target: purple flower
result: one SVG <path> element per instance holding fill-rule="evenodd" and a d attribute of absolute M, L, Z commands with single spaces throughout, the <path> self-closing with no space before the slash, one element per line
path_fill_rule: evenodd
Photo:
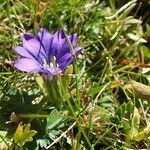
<path fill-rule="evenodd" d="M 50 75 L 53 76 L 57 74 L 62 72 L 66 67 L 72 63 L 74 59 L 74 55 L 72 53 L 67 39 L 63 30 L 61 30 L 57 31 L 54 35 L 52 35 L 45 29 L 41 28 L 39 31 L 37 36 L 35 36 L 30 33 L 28 33 L 24 34 L 22 38 L 23 46 L 17 46 L 15 49 L 17 53 L 21 55 L 21 59 L 20 57 L 15 63 L 14 66 L 18 69 L 22 71 L 34 73 L 40 72 L 41 73 L 45 73 Z M 76 34 L 71 34 L 73 35 L 68 36 L 74 52 L 73 53 L 76 54 L 80 52 L 82 48 L 80 47 L 75 47 L 78 38 Z"/>

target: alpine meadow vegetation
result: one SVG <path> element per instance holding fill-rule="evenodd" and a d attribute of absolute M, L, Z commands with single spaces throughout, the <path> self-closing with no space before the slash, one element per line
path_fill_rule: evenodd
<path fill-rule="evenodd" d="M 150 60 L 150 23 L 149 19 L 150 9 L 150 0 L 129 0 L 125 1 L 111 0 L 0 0 L 0 90 L 0 150 L 72 150 L 141 150 L 150 150 Z"/>

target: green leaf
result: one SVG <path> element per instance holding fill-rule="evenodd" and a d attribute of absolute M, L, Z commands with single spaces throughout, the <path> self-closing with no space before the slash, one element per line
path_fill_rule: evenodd
<path fill-rule="evenodd" d="M 116 116 L 118 116 L 120 122 L 122 119 L 122 108 L 120 107 L 116 110 L 115 115 Z"/>
<path fill-rule="evenodd" d="M 14 139 L 15 143 L 20 143 L 22 140 L 23 129 L 23 125 L 24 124 L 20 123 L 19 124 L 14 135 Z"/>
<path fill-rule="evenodd" d="M 140 37 L 139 36 L 132 33 L 128 33 L 127 36 L 132 40 L 139 43 L 145 43 L 148 42 L 144 39 Z"/>
<path fill-rule="evenodd" d="M 115 115 L 115 116 L 119 116 L 118 117 L 121 122 L 123 118 L 126 110 L 126 104 L 125 103 L 123 104 L 116 110 Z"/>
<path fill-rule="evenodd" d="M 144 56 L 145 57 L 150 59 L 150 49 L 147 47 L 143 45 L 141 48 L 142 52 L 143 50 Z"/>
<path fill-rule="evenodd" d="M 95 85 L 93 86 L 89 89 L 88 94 L 89 96 L 93 96 L 99 92 L 103 87 L 104 86 Z"/>
<path fill-rule="evenodd" d="M 50 142 L 49 140 L 44 138 L 45 139 L 39 139 L 35 142 L 37 142 L 37 146 L 38 145 L 42 148 L 46 148 L 48 144 L 49 146 Z"/>
<path fill-rule="evenodd" d="M 127 132 L 128 133 L 131 128 L 131 121 L 128 119 L 124 120 L 123 121 L 123 129 L 126 135 Z"/>
<path fill-rule="evenodd" d="M 102 107 L 98 106 L 95 108 L 95 114 L 96 112 L 98 117 L 99 116 L 103 121 L 107 121 L 108 123 L 110 115 L 108 110 Z"/>
<path fill-rule="evenodd" d="M 61 77 L 61 83 L 62 81 L 61 87 L 62 85 L 65 92 L 69 87 L 70 82 L 71 80 L 71 76 L 73 72 L 73 65 L 70 65 L 69 67 L 64 70 L 66 71 L 64 71 L 62 76 Z"/>
<path fill-rule="evenodd" d="M 134 135 L 135 137 L 138 133 L 138 132 L 134 127 L 130 129 L 127 135 L 127 139 L 129 140 L 133 140 L 134 139 Z"/>
<path fill-rule="evenodd" d="M 59 76 L 57 76 L 53 77 L 53 80 L 47 79 L 42 78 L 39 74 L 36 74 L 35 77 L 36 81 L 43 93 L 47 99 L 51 104 L 53 106 L 59 109 L 60 109 L 62 100 L 62 89 L 60 85 L 60 80 Z"/>
<path fill-rule="evenodd" d="M 34 130 L 30 130 L 31 125 L 29 124 L 27 124 L 24 129 L 22 137 L 22 141 L 27 141 L 25 142 L 30 141 L 34 140 L 33 139 L 32 137 L 38 132 Z"/>
<path fill-rule="evenodd" d="M 0 149 L 3 149 L 1 150 L 5 149 L 4 150 L 7 149 L 8 149 L 9 145 L 11 144 L 11 140 L 7 138 L 7 136 L 8 132 L 4 131 L 0 131 Z"/>
<path fill-rule="evenodd" d="M 36 73 L 38 74 L 35 74 L 35 79 L 40 88 L 45 96 L 48 96 L 48 91 L 43 78 L 39 75 L 41 74 Z"/>
<path fill-rule="evenodd" d="M 34 130 L 30 130 L 30 126 L 32 125 L 28 124 L 24 127 L 24 126 L 21 121 L 18 126 L 14 135 L 14 139 L 15 143 L 20 144 L 18 145 L 23 146 L 25 142 L 29 142 L 33 140 L 33 138 L 32 137 L 38 132 Z"/>
<path fill-rule="evenodd" d="M 134 109 L 134 103 L 133 105 L 132 101 L 129 101 L 127 104 L 126 110 L 129 115 L 131 115 L 133 113 Z"/>
<path fill-rule="evenodd" d="M 64 119 L 60 111 L 59 113 L 55 108 L 50 114 L 48 118 L 47 119 L 47 129 L 50 130 L 51 130 L 59 125 L 60 125 L 60 124 L 63 120 Z"/>
<path fill-rule="evenodd" d="M 62 131 L 56 130 L 51 130 L 48 135 L 50 136 L 48 137 L 52 140 L 55 140 L 57 137 L 61 132 Z"/>
<path fill-rule="evenodd" d="M 124 7 L 125 9 L 124 10 L 123 13 L 119 16 L 119 19 L 123 19 L 126 18 L 127 16 L 136 5 L 135 1 L 136 2 L 136 0 L 129 1 L 127 4 L 125 4 L 124 6 L 122 6 L 122 9 Z M 128 5 L 128 7 L 125 8 L 124 6 L 126 5 L 127 6 L 127 4 L 131 3 L 130 5 Z"/>
<path fill-rule="evenodd" d="M 141 132 L 140 132 L 133 137 L 133 140 L 137 141 L 138 142 L 139 142 L 145 138 L 145 132 L 143 131 Z"/>
<path fill-rule="evenodd" d="M 132 127 L 136 129 L 137 130 L 139 130 L 140 119 L 140 115 L 138 110 L 135 106 L 134 111 L 134 112 L 132 120 Z"/>

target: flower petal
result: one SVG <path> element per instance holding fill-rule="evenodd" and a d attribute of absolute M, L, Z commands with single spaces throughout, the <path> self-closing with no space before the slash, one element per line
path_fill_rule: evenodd
<path fill-rule="evenodd" d="M 72 63 L 73 59 L 74 61 L 74 56 L 70 53 L 66 53 L 65 56 L 64 54 L 62 58 L 61 56 L 60 60 L 59 58 L 57 62 L 59 65 L 59 66 L 62 70 Z M 74 53 L 77 54 L 82 50 L 82 47 L 77 47 L 79 48 L 74 48 Z"/>
<path fill-rule="evenodd" d="M 27 41 L 25 40 L 23 43 L 23 47 L 27 49 L 29 53 L 30 52 L 33 56 L 35 56 L 39 55 L 40 52 L 42 52 L 43 48 L 41 43 L 35 38 L 33 38 Z"/>
<path fill-rule="evenodd" d="M 22 57 L 15 62 L 14 66 L 20 70 L 28 72 L 39 72 L 48 74 L 51 76 L 53 76 L 57 74 L 62 72 L 64 68 L 71 64 L 73 60 L 75 55 L 80 52 L 82 48 L 80 47 L 76 48 L 76 43 L 78 38 L 76 34 L 73 34 L 67 37 L 70 39 L 70 43 L 71 43 L 74 50 L 74 54 L 73 55 L 70 49 L 69 43 L 63 30 L 60 30 L 53 35 L 50 34 L 46 29 L 42 28 L 38 31 L 38 36 L 35 36 L 29 33 L 25 34 L 24 35 L 22 39 L 23 41 L 23 47 L 19 46 L 15 48 L 16 52 L 22 56 Z M 56 63 L 60 66 L 56 67 L 51 67 L 51 61 L 55 61 L 54 57 L 55 59 L 56 57 Z"/>
<path fill-rule="evenodd" d="M 23 43 L 25 41 L 27 41 L 31 39 L 36 37 L 34 35 L 30 33 L 27 33 L 23 35 L 22 39 Z"/>
<path fill-rule="evenodd" d="M 39 62 L 34 59 L 28 58 L 21 58 L 17 60 L 14 65 L 16 68 L 22 71 L 31 72 L 39 72 L 41 70 L 41 66 Z"/>
<path fill-rule="evenodd" d="M 71 51 L 67 40 L 65 39 L 61 40 L 61 41 L 57 47 L 57 51 L 56 53 L 58 60 L 60 58 L 67 53 L 69 53 Z"/>
<path fill-rule="evenodd" d="M 56 32 L 53 37 L 52 46 L 52 47 L 54 50 L 55 56 L 56 54 L 57 59 L 59 59 L 65 55 L 66 53 L 70 53 L 71 51 L 68 41 L 65 35 L 63 30 L 59 30 L 61 31 Z M 77 43 L 78 38 L 76 34 L 72 34 L 72 35 L 68 37 L 70 41 L 70 44 L 71 42 L 73 49 L 76 45 L 76 41 Z"/>
<path fill-rule="evenodd" d="M 76 54 L 77 54 L 84 48 L 80 47 L 76 47 L 78 48 L 74 48 L 75 55 Z"/>
<path fill-rule="evenodd" d="M 42 28 L 41 28 L 38 33 L 38 37 L 41 42 L 42 43 L 45 50 L 45 52 L 48 56 L 49 55 L 51 47 L 52 37 L 52 36 L 46 29 Z"/>
<path fill-rule="evenodd" d="M 59 66 L 62 70 L 72 63 L 73 59 L 74 59 L 72 55 L 70 53 L 66 53 L 64 56 L 59 59 L 57 63 L 58 63 Z"/>
<path fill-rule="evenodd" d="M 23 57 L 33 58 L 33 56 L 23 47 L 19 46 L 18 45 L 15 49 L 16 52 Z"/>
<path fill-rule="evenodd" d="M 66 37 L 64 32 L 63 29 L 58 30 L 53 36 L 54 37 L 55 37 L 59 40 L 64 39 Z"/>
<path fill-rule="evenodd" d="M 78 39 L 77 34 L 71 34 L 73 35 L 69 36 L 69 38 L 73 48 L 75 47 Z"/>
<path fill-rule="evenodd" d="M 62 46 L 61 42 L 62 44 L 64 36 L 63 34 L 64 34 L 63 30 L 60 30 L 58 31 L 54 34 L 52 38 L 51 49 L 51 54 L 57 54 L 59 47 L 60 43 Z"/>
<path fill-rule="evenodd" d="M 24 41 L 23 46 L 26 50 L 27 49 L 28 52 L 36 59 L 41 63 L 43 63 L 43 60 L 48 60 L 48 55 L 47 55 L 41 42 L 35 38 L 33 38 L 27 41 Z"/>
<path fill-rule="evenodd" d="M 59 59 L 64 55 L 69 52 L 70 52 L 70 48 L 67 40 L 65 37 L 64 33 L 62 30 L 57 32 L 53 35 L 53 38 L 51 48 L 53 49 L 53 53 L 54 53 L 57 59 Z"/>

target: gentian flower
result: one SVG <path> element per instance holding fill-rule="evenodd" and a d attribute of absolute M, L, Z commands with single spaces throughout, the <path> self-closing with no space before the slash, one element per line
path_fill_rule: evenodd
<path fill-rule="evenodd" d="M 70 49 L 69 43 L 67 39 L 63 30 L 61 30 L 57 31 L 54 35 L 50 34 L 46 29 L 42 28 L 39 31 L 37 37 L 30 33 L 27 33 L 23 35 L 22 40 L 23 45 L 22 46 L 18 46 L 14 49 L 21 57 L 15 62 L 14 66 L 18 69 L 22 71 L 34 73 L 40 72 L 38 73 L 45 73 L 51 76 L 52 76 L 56 75 L 60 73 L 68 66 L 72 63 L 74 59 L 74 55 L 78 54 L 81 50 L 83 48 L 79 47 L 75 47 L 78 38 L 76 34 L 73 34 L 69 36 L 68 37 L 69 40 L 73 49 L 73 55 Z"/>

